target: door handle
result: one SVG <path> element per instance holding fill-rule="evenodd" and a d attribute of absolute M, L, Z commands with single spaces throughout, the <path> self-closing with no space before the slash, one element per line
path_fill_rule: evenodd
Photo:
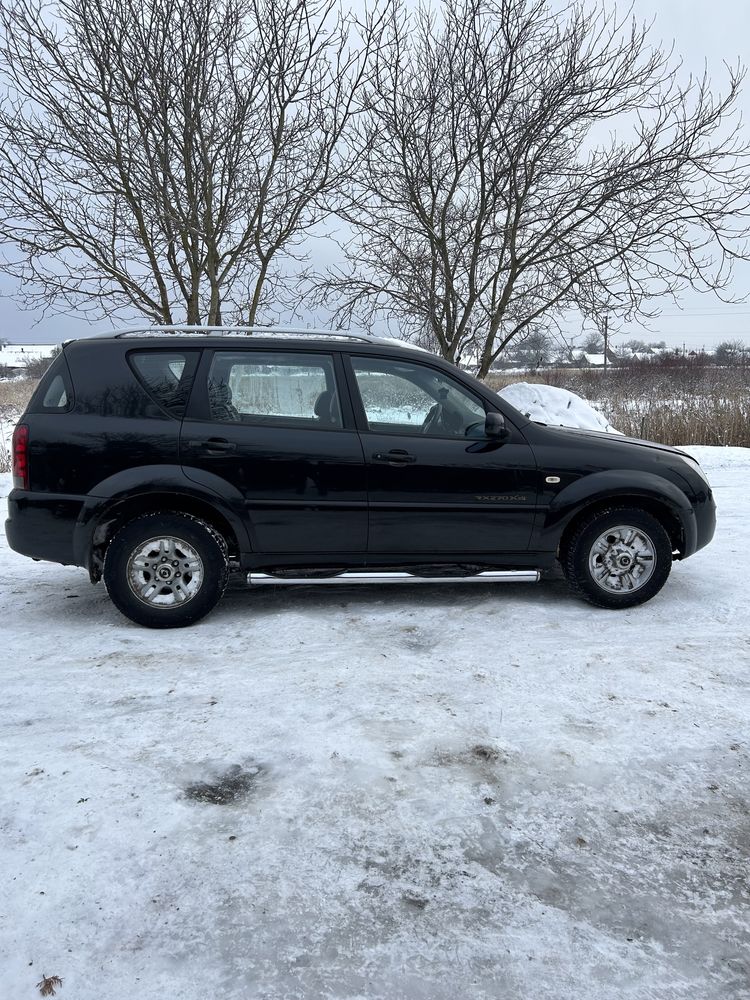
<path fill-rule="evenodd" d="M 373 462 L 380 463 L 386 463 L 390 465 L 402 465 L 416 463 L 417 457 L 402 449 L 395 449 L 385 453 L 375 453 L 372 457 Z"/>
<path fill-rule="evenodd" d="M 210 454 L 218 454 L 235 451 L 237 447 L 236 443 L 230 441 L 222 438 L 210 438 L 208 439 L 194 439 L 188 441 L 188 446 L 192 448 L 198 448 Z"/>

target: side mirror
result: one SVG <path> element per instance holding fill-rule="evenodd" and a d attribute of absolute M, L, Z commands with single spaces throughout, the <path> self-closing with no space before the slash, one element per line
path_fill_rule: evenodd
<path fill-rule="evenodd" d="M 505 439 L 509 436 L 509 432 L 506 426 L 502 414 L 495 412 L 489 412 L 486 414 L 485 427 L 485 437 L 501 440 Z"/>

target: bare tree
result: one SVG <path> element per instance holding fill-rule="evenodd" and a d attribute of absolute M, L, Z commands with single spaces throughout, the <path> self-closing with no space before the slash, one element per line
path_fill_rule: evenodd
<path fill-rule="evenodd" d="M 576 1 L 554 14 L 543 0 L 449 0 L 411 12 L 402 0 L 390 0 L 387 28 L 357 131 L 362 164 L 342 213 L 355 233 L 347 247 L 349 265 L 328 275 L 324 290 L 337 304 L 340 321 L 358 313 L 367 323 L 383 315 L 394 316 L 409 334 L 437 345 L 447 359 L 473 361 L 482 376 L 506 346 L 540 323 L 552 330 L 568 310 L 579 310 L 586 318 L 647 316 L 655 296 L 674 295 L 684 286 L 721 291 L 730 282 L 732 258 L 746 255 L 749 196 L 746 147 L 734 113 L 743 69 L 730 69 L 726 96 L 715 96 L 706 77 L 681 79 L 680 63 L 648 41 L 648 28 L 608 10 Z"/>
<path fill-rule="evenodd" d="M 52 303 L 97 314 L 134 310 L 157 322 L 219 323 L 227 309 L 252 324 L 266 303 L 289 287 L 290 279 L 280 280 L 278 264 L 294 257 L 303 238 L 327 213 L 326 201 L 348 171 L 351 149 L 344 143 L 373 38 L 351 40 L 350 24 L 331 0 L 61 0 L 51 7 L 42 0 L 0 0 L 0 85 L 6 90 L 0 105 L 0 237 L 7 246 L 3 269 L 18 278 L 25 305 L 33 307 Z"/>
<path fill-rule="evenodd" d="M 525 336 L 520 337 L 511 344 L 505 355 L 514 366 L 532 371 L 549 364 L 561 346 L 553 338 L 543 327 L 534 326 L 529 328 Z"/>
<path fill-rule="evenodd" d="M 604 341 L 602 336 L 597 332 L 591 331 L 583 337 L 579 348 L 586 353 L 591 354 L 602 354 L 604 350 Z"/>
<path fill-rule="evenodd" d="M 714 359 L 718 365 L 738 366 L 743 362 L 747 349 L 742 340 L 736 339 L 734 340 L 727 340 L 718 344 L 714 351 Z"/>

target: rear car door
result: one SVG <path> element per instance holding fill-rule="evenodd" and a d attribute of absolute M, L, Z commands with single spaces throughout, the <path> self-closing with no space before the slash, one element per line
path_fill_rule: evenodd
<path fill-rule="evenodd" d="M 483 400 L 443 370 L 418 361 L 352 355 L 349 376 L 367 467 L 370 520 L 369 552 L 375 554 L 427 554 L 436 557 L 525 551 L 528 547 L 535 515 L 537 484 L 537 466 L 531 449 L 518 429 L 507 423 L 509 435 L 505 440 L 488 439 L 484 433 L 486 406 Z"/>
<path fill-rule="evenodd" d="M 186 475 L 216 490 L 228 489 L 239 493 L 254 551 L 265 554 L 346 554 L 366 552 L 367 518 L 365 475 L 361 442 L 354 426 L 348 395 L 340 392 L 341 360 L 337 352 L 232 347 L 205 351 L 181 435 L 181 459 Z"/>

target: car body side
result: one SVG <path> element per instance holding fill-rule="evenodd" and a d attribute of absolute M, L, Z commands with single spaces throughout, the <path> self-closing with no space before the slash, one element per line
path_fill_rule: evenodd
<path fill-rule="evenodd" d="M 211 524 L 225 537 L 234 569 L 331 568 L 419 566 L 425 563 L 496 568 L 552 567 L 565 537 L 583 513 L 614 506 L 637 506 L 655 515 L 668 532 L 676 558 L 685 558 L 710 541 L 716 520 L 712 492 L 698 468 L 679 450 L 611 435 L 535 424 L 480 382 L 434 356 L 389 344 L 247 338 L 204 337 L 179 346 L 189 351 L 262 350 L 333 355 L 343 401 L 341 430 L 316 431 L 322 455 L 304 453 L 309 443 L 300 439 L 299 452 L 307 470 L 346 442 L 348 467 L 346 494 L 324 497 L 337 529 L 335 547 L 328 543 L 319 550 L 267 551 L 254 538 L 253 505 L 225 475 L 190 463 L 188 442 L 208 419 L 197 376 L 183 419 L 175 416 L 154 400 L 134 374 L 127 356 L 135 351 L 174 349 L 180 338 L 165 336 L 135 341 L 115 338 L 78 341 L 68 344 L 40 384 L 21 421 L 29 427 L 30 488 L 11 491 L 6 531 L 11 547 L 30 557 L 87 567 L 93 581 L 100 577 L 106 547 L 120 525 L 144 513 L 166 510 L 190 514 Z M 393 520 L 412 507 L 418 514 L 425 544 L 418 550 L 374 550 L 362 544 L 361 522 L 368 517 L 368 430 L 347 356 L 352 355 L 406 360 L 439 369 L 481 400 L 487 411 L 502 413 L 508 433 L 504 440 L 462 440 L 462 453 L 482 455 L 489 466 L 512 454 L 518 490 L 441 496 L 437 477 L 429 483 L 435 503 L 391 504 Z M 481 549 L 483 523 L 515 517 L 530 526 L 527 542 L 516 549 Z M 445 516 L 459 513 L 478 531 L 480 542 L 463 551 L 445 543 Z M 285 512 L 309 510 L 313 517 L 323 504 L 302 495 L 285 504 L 268 505 L 263 515 L 283 533 Z M 49 412 L 41 403 L 53 379 L 62 373 L 71 389 L 66 410 Z M 276 436 L 260 425 L 243 431 L 272 452 Z M 387 521 L 389 503 L 382 506 Z"/>

